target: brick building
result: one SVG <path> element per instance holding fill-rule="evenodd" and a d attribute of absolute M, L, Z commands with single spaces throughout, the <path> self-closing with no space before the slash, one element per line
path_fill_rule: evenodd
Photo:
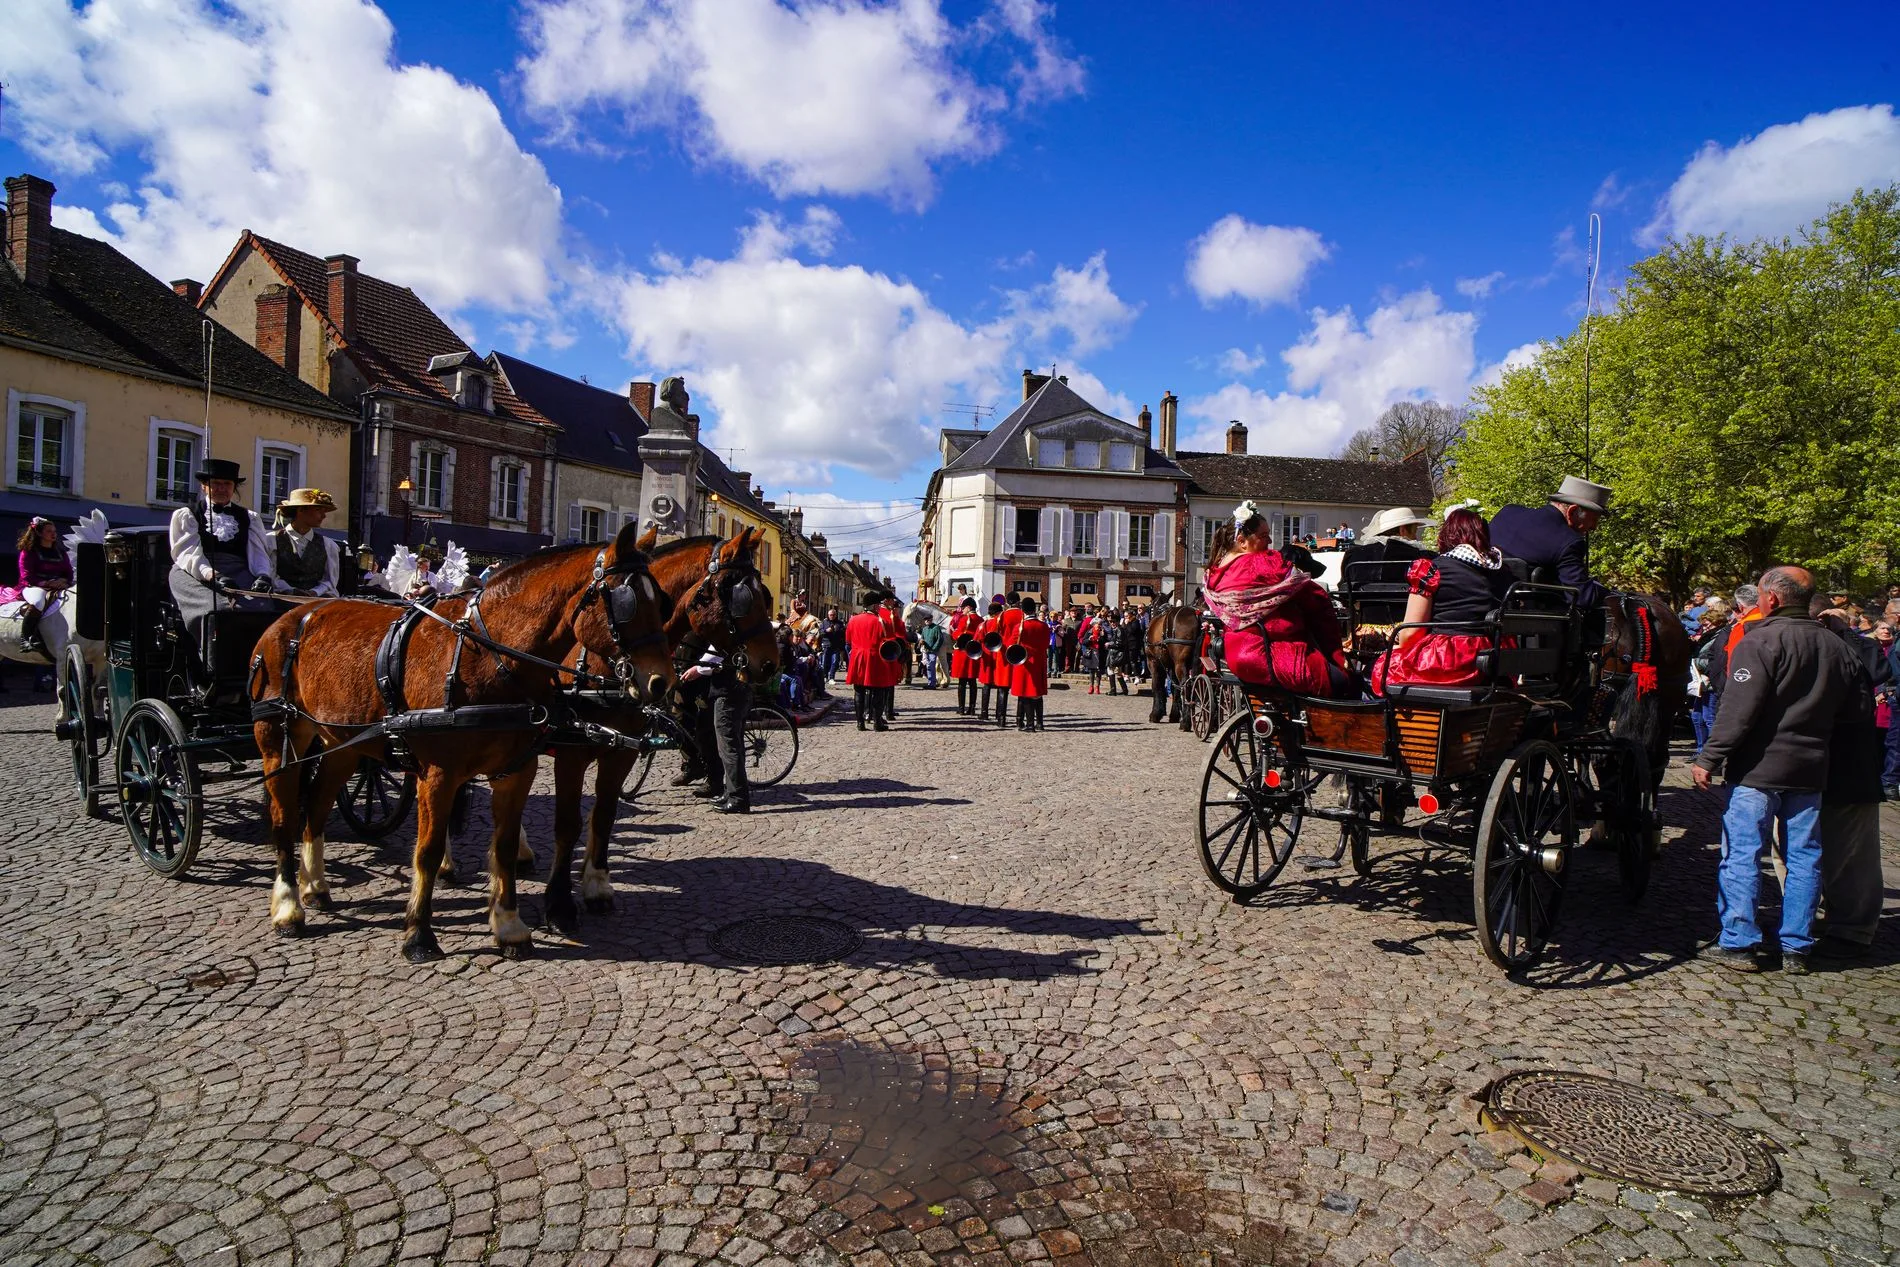
<path fill-rule="evenodd" d="M 553 542 L 555 536 L 553 479 L 559 428 L 517 398 L 493 363 L 475 354 L 413 291 L 362 272 L 348 254 L 319 257 L 246 231 L 198 298 L 199 307 L 291 372 L 359 417 L 352 453 L 351 535 L 383 555 L 398 542 L 457 541 L 480 561 L 512 560 Z"/>

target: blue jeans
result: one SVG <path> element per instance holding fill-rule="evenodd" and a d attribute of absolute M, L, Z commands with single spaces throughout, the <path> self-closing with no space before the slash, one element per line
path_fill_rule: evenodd
<path fill-rule="evenodd" d="M 1698 751 L 1707 743 L 1713 728 L 1715 712 L 1715 697 L 1711 689 L 1702 697 L 1691 702 L 1691 719 Z"/>
<path fill-rule="evenodd" d="M 931 689 L 935 689 L 937 685 L 938 659 L 935 651 L 926 648 L 922 653 L 922 658 L 928 685 Z"/>
<path fill-rule="evenodd" d="M 827 647 L 822 651 L 822 670 L 824 678 L 828 681 L 834 680 L 838 668 L 843 659 L 842 655 L 838 650 Z"/>
<path fill-rule="evenodd" d="M 1773 846 L 1775 824 L 1780 821 L 1786 828 L 1786 878 L 1784 886 L 1779 944 L 1783 953 L 1806 954 L 1813 944 L 1812 927 L 1821 894 L 1821 876 L 1819 826 L 1821 794 L 1817 792 L 1781 792 L 1733 785 L 1723 821 L 1723 851 L 1718 877 L 1718 909 L 1721 921 L 1720 945 L 1732 949 L 1753 949 L 1763 939 L 1756 918 L 1761 859 Z"/>

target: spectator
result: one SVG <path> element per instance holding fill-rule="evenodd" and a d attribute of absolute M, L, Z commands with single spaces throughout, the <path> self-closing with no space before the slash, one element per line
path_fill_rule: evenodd
<path fill-rule="evenodd" d="M 1731 607 L 1731 620 L 1720 642 L 1720 649 L 1711 659 L 1710 679 L 1715 691 L 1717 711 L 1728 680 L 1727 666 L 1734 649 L 1746 631 L 1745 627 L 1761 619 L 1761 613 L 1758 606 L 1759 591 L 1757 586 L 1743 583 L 1734 589 Z"/>
<path fill-rule="evenodd" d="M 1713 592 L 1706 586 L 1698 586 L 1694 589 L 1691 602 L 1680 614 L 1681 621 L 1685 629 L 1693 636 L 1699 635 L 1702 628 L 1701 619 Z"/>
<path fill-rule="evenodd" d="M 1721 652 L 1728 625 L 1729 609 L 1725 600 L 1715 595 L 1703 606 L 1691 668 L 1691 719 L 1698 750 L 1706 743 L 1712 731 L 1716 712 L 1718 668 L 1716 662 Z"/>
<path fill-rule="evenodd" d="M 18 587 L 0 586 L 0 602 L 18 601 L 22 603 L 19 645 L 22 652 L 52 658 L 36 631 L 46 609 L 73 581 L 73 569 L 64 544 L 60 541 L 56 526 L 47 518 L 34 516 L 16 541 L 18 576 Z"/>
<path fill-rule="evenodd" d="M 1884 899 L 1879 813 L 1885 735 L 1878 727 L 1878 699 L 1893 686 L 1886 654 L 1873 640 L 1862 637 L 1834 611 L 1820 617 L 1821 624 L 1838 634 L 1854 662 L 1855 686 L 1832 737 L 1820 821 L 1822 885 L 1826 933 L 1814 944 L 1813 955 L 1821 959 L 1850 960 L 1864 956 L 1875 935 Z"/>
<path fill-rule="evenodd" d="M 818 644 L 821 654 L 821 665 L 824 677 L 827 682 L 835 681 L 838 670 L 845 664 L 846 655 L 845 626 L 836 607 L 827 608 L 826 615 L 820 625 Z"/>
<path fill-rule="evenodd" d="M 925 616 L 923 626 L 916 632 L 927 680 L 927 688 L 933 690 L 938 688 L 939 657 L 944 645 L 944 630 L 935 622 L 934 617 Z"/>
<path fill-rule="evenodd" d="M 1063 614 L 1057 634 L 1059 645 L 1059 653 L 1057 659 L 1057 675 L 1075 672 L 1080 622 L 1078 610 L 1072 607 Z"/>
<path fill-rule="evenodd" d="M 1877 692 L 1876 709 L 1876 725 L 1880 730 L 1885 753 L 1881 781 L 1884 796 L 1889 800 L 1900 800 L 1900 633 L 1892 623 L 1883 620 L 1874 627 L 1872 639 L 1885 656 L 1889 679 L 1884 689 Z"/>
<path fill-rule="evenodd" d="M 1759 972 L 1762 936 L 1755 917 L 1762 857 L 1772 848 L 1777 824 L 1786 832 L 1780 944 L 1783 972 L 1806 973 L 1815 912 L 1821 896 L 1819 822 L 1828 766 L 1828 746 L 1851 692 L 1862 690 L 1855 663 L 1842 642 L 1808 615 L 1814 591 L 1811 574 L 1796 567 L 1775 567 L 1763 576 L 1758 592 L 1759 627 L 1737 645 L 1729 660 L 1728 681 L 1713 733 L 1691 768 L 1696 787 L 1707 791 L 1714 776 L 1723 776 L 1730 787 L 1718 880 L 1719 942 L 1706 953 L 1712 961 L 1738 971 Z"/>

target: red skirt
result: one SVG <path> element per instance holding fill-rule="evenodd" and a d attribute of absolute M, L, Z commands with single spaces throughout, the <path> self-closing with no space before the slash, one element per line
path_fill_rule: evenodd
<path fill-rule="evenodd" d="M 1437 633 L 1426 631 L 1403 646 L 1388 651 L 1377 659 L 1370 679 L 1374 693 L 1384 694 L 1389 685 L 1409 685 L 1451 687 L 1468 687 L 1480 684 L 1483 675 L 1478 666 L 1478 654 L 1492 646 L 1490 637 L 1480 634 Z"/>

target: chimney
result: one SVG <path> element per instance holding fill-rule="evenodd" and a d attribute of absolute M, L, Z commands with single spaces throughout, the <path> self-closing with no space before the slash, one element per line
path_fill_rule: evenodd
<path fill-rule="evenodd" d="M 1160 448 L 1163 455 L 1171 460 L 1176 457 L 1177 421 L 1178 399 L 1172 392 L 1165 392 L 1160 402 Z"/>
<path fill-rule="evenodd" d="M 1231 454 L 1247 454 L 1247 446 L 1248 428 L 1237 420 L 1232 420 L 1226 432 L 1226 453 Z"/>
<path fill-rule="evenodd" d="M 255 347 L 294 376 L 300 374 L 300 330 L 302 305 L 299 297 L 288 286 L 277 284 L 267 287 L 257 295 L 255 302 L 256 316 Z"/>
<path fill-rule="evenodd" d="M 53 247 L 51 213 L 55 186 L 45 179 L 28 174 L 8 178 L 5 183 L 8 205 L 6 251 L 13 270 L 26 286 L 36 289 L 43 288 L 49 279 Z"/>
<path fill-rule="evenodd" d="M 628 396 L 630 404 L 642 421 L 650 420 L 656 397 L 656 384 L 649 381 L 635 381 L 628 384 Z"/>
<path fill-rule="evenodd" d="M 203 290 L 202 283 L 192 279 L 186 278 L 174 280 L 170 283 L 174 293 L 194 306 L 198 305 L 201 299 Z"/>
<path fill-rule="evenodd" d="M 787 517 L 790 530 L 794 536 L 803 536 L 803 516 L 802 507 L 790 509 Z"/>
<path fill-rule="evenodd" d="M 344 254 L 325 257 L 328 288 L 326 300 L 326 314 L 345 340 L 352 339 L 354 332 L 353 318 L 357 299 L 357 258 Z"/>
<path fill-rule="evenodd" d="M 1148 406 L 1144 403 L 1138 416 L 1138 422 L 1145 434 L 1145 443 L 1149 448 L 1154 446 L 1154 435 L 1153 416 Z"/>
<path fill-rule="evenodd" d="M 1022 373 L 1022 398 L 1025 402 L 1038 390 L 1050 381 L 1050 376 L 1037 374 L 1033 371 L 1025 369 Z"/>
<path fill-rule="evenodd" d="M 732 472 L 734 480 L 740 485 L 742 491 L 751 487 L 751 472 L 735 470 Z"/>

